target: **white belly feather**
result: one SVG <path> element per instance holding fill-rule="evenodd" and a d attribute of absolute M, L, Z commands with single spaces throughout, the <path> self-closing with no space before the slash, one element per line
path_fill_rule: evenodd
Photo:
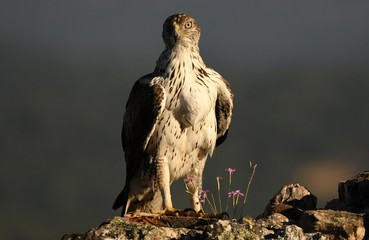
<path fill-rule="evenodd" d="M 174 108 L 164 110 L 158 124 L 155 129 L 149 142 L 148 149 L 149 154 L 156 158 L 166 158 L 168 161 L 171 175 L 170 178 L 173 181 L 184 176 L 191 171 L 194 166 L 197 162 L 206 160 L 208 153 L 212 154 L 214 150 L 216 142 L 216 118 L 214 109 L 215 105 L 215 98 L 216 91 L 211 91 L 214 95 L 209 94 L 208 88 L 192 82 L 192 86 L 185 86 L 178 98 L 179 104 L 173 104 Z"/>
<path fill-rule="evenodd" d="M 185 86 L 179 99 L 180 103 L 179 108 L 174 111 L 178 112 L 179 119 L 178 120 L 187 127 L 194 126 L 200 122 L 206 115 L 208 115 L 211 109 L 214 108 L 214 101 L 209 94 L 206 88 L 197 84 L 193 84 L 192 86 Z"/>

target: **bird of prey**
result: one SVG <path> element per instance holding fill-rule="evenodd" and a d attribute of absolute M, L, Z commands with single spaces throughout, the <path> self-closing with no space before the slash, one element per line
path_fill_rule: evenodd
<path fill-rule="evenodd" d="M 124 188 L 113 204 L 113 210 L 122 207 L 122 216 L 128 212 L 148 212 L 173 210 L 170 188 L 171 183 L 180 178 L 190 178 L 194 181 L 189 185 L 191 207 L 198 212 L 201 207 L 195 203 L 199 201 L 198 197 L 202 187 L 202 176 L 206 160 L 208 155 L 212 156 L 215 148 L 225 140 L 230 126 L 233 106 L 233 96 L 229 83 L 219 74 L 205 65 L 199 53 L 199 47 L 200 29 L 198 24 L 191 16 L 184 14 L 176 14 L 167 18 L 163 25 L 162 35 L 165 45 L 165 49 L 161 54 L 152 73 L 145 75 L 135 82 L 126 105 L 126 111 L 124 115 L 122 133 L 122 142 L 126 164 L 126 182 Z"/>

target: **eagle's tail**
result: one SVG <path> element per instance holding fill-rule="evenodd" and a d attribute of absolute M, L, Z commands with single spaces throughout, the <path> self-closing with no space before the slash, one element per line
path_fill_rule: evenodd
<path fill-rule="evenodd" d="M 114 203 L 112 208 L 115 210 L 123 206 L 122 212 L 121 216 L 124 216 L 125 212 L 126 214 L 128 199 L 128 189 L 127 184 L 122 191 L 120 193 L 116 199 Z"/>

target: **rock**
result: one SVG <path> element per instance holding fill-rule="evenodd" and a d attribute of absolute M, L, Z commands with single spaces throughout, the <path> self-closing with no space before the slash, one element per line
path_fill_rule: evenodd
<path fill-rule="evenodd" d="M 367 171 L 362 173 L 355 176 L 349 180 L 340 182 L 338 186 L 339 199 L 334 199 L 330 201 L 326 204 L 325 209 L 354 212 L 355 213 L 369 213 L 369 172 Z"/>
<path fill-rule="evenodd" d="M 161 216 L 156 217 L 137 217 L 133 218 L 121 217 L 115 217 L 106 221 L 98 227 L 92 229 L 85 233 L 71 234 L 67 234 L 63 236 L 62 240 L 98 240 L 102 239 L 107 240 L 143 239 L 147 240 L 162 239 L 220 239 L 260 239 L 262 236 L 255 233 L 255 229 L 251 224 L 233 222 L 228 220 L 201 219 L 201 221 L 205 220 L 206 224 L 198 224 L 199 218 L 181 217 L 172 217 L 166 216 L 164 222 Z M 182 226 L 185 221 L 192 223 L 185 227 L 178 227 L 176 226 L 178 219 L 181 226 Z M 173 223 L 175 224 L 169 227 L 167 220 L 172 219 L 169 223 Z"/>
<path fill-rule="evenodd" d="M 306 238 L 302 229 L 299 227 L 295 225 L 287 225 L 286 227 L 277 231 L 273 234 L 265 235 L 264 237 L 265 239 L 276 240 L 306 240 Z"/>
<path fill-rule="evenodd" d="M 320 232 L 334 239 L 358 239 L 356 240 L 364 239 L 365 233 L 364 222 L 363 218 L 365 214 L 359 214 L 341 211 L 325 210 L 308 210 L 303 213 L 300 219 L 299 224 L 303 229 L 305 233 Z"/>
<path fill-rule="evenodd" d="M 343 211 L 350 211 L 350 207 L 345 203 L 338 199 L 334 199 L 328 202 L 327 203 L 324 208 L 324 209 L 328 210 L 328 209 L 332 210 Z"/>
<path fill-rule="evenodd" d="M 217 222 L 213 224 L 208 226 L 205 230 L 202 236 L 202 238 L 193 238 L 196 239 L 217 239 L 221 240 L 234 239 L 254 239 L 256 240 L 261 238 L 261 235 L 256 233 L 255 230 L 256 230 L 252 225 L 241 223 L 239 223 L 227 220 L 218 220 Z"/>
<path fill-rule="evenodd" d="M 291 185 L 286 185 L 282 187 L 280 191 L 270 200 L 264 211 L 258 218 L 264 218 L 275 213 L 280 213 L 284 215 L 293 220 L 297 219 L 301 216 L 302 212 L 301 210 L 312 210 L 316 209 L 317 199 L 308 189 L 303 186 L 299 184 L 289 184 Z"/>
<path fill-rule="evenodd" d="M 347 181 L 339 183 L 339 199 L 335 199 L 327 203 L 326 210 L 316 210 L 317 198 L 304 187 L 298 184 L 291 184 L 282 187 L 280 191 L 270 200 L 263 213 L 255 220 L 247 216 L 243 217 L 240 222 L 216 219 L 178 216 L 172 216 L 144 213 L 137 215 L 128 215 L 124 217 L 116 217 L 106 220 L 103 224 L 84 233 L 63 235 L 63 240 L 97 240 L 104 239 L 108 240 L 143 239 L 147 240 L 158 239 L 270 239 L 317 240 L 362 239 L 369 240 L 369 172 L 364 172 Z"/>
<path fill-rule="evenodd" d="M 116 239 L 122 240 L 129 239 L 148 239 L 145 237 L 149 235 L 153 238 L 150 239 L 168 239 L 173 238 L 175 239 L 181 236 L 181 234 L 189 234 L 189 229 L 177 229 L 159 228 L 143 224 L 139 224 L 130 222 L 127 218 L 115 217 L 106 221 L 98 227 L 92 229 L 85 233 L 75 234 L 68 234 L 63 236 L 62 240 L 88 240 L 107 239 L 105 240 Z"/>
<path fill-rule="evenodd" d="M 331 239 L 325 236 L 321 233 L 317 232 L 319 233 L 311 233 L 304 235 L 306 236 L 306 240 L 327 240 Z"/>
<path fill-rule="evenodd" d="M 339 196 L 339 200 L 341 201 L 349 207 L 348 211 L 357 212 L 364 212 L 369 213 L 369 171 L 364 171 L 366 172 L 361 173 L 349 180 L 339 183 L 339 190 L 338 188 Z"/>
<path fill-rule="evenodd" d="M 275 213 L 273 214 L 266 217 L 268 218 L 265 218 L 257 220 L 257 224 L 263 227 L 270 229 L 281 229 L 283 228 L 285 224 L 289 222 L 289 219 L 285 216 L 281 214 L 277 213 Z"/>
<path fill-rule="evenodd" d="M 368 240 L 369 238 L 369 215 L 367 212 L 364 216 L 364 226 L 366 230 L 365 236 L 364 239 Z"/>
<path fill-rule="evenodd" d="M 264 219 L 260 219 L 256 221 L 256 224 L 264 228 L 263 232 L 262 232 L 265 239 L 289 239 L 293 240 L 298 239 L 304 240 L 307 238 L 305 238 L 303 230 L 299 227 L 295 225 L 288 225 L 289 219 L 285 216 L 281 214 L 277 213 L 275 213 L 271 215 Z"/>
<path fill-rule="evenodd" d="M 306 238 L 302 229 L 302 228 L 299 227 L 295 225 L 288 225 L 290 226 L 286 226 L 286 227 L 282 233 L 277 239 L 290 240 L 305 240 Z"/>
<path fill-rule="evenodd" d="M 96 240 L 101 239 L 108 240 L 117 239 L 115 240 L 136 239 L 179 239 L 183 235 L 187 235 L 195 238 L 197 237 L 201 237 L 203 231 L 197 231 L 193 229 L 181 228 L 159 227 L 152 226 L 147 224 L 141 224 L 130 221 L 128 218 L 119 217 L 115 217 L 106 221 L 98 227 L 92 229 L 85 233 L 73 234 L 68 234 L 63 236 L 62 240 Z"/>
<path fill-rule="evenodd" d="M 260 235 L 264 237 L 264 239 L 273 239 L 273 236 L 275 236 L 275 231 L 265 228 L 262 228 L 260 232 L 262 234 Z"/>

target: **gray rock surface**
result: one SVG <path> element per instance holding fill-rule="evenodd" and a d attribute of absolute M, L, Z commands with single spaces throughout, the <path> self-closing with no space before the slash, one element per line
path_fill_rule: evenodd
<path fill-rule="evenodd" d="M 281 229 L 285 227 L 285 224 L 289 222 L 289 219 L 285 216 L 281 214 L 277 213 L 273 213 L 275 214 L 270 215 L 265 218 L 260 218 L 262 219 L 257 220 L 257 225 L 258 223 L 261 227 L 265 227 L 271 229 Z"/>
<path fill-rule="evenodd" d="M 306 233 L 318 232 L 322 233 L 334 239 L 364 239 L 365 234 L 364 219 L 364 214 L 358 214 L 349 212 L 328 210 L 309 210 L 304 212 L 300 219 L 299 224 L 303 229 Z"/>
<path fill-rule="evenodd" d="M 298 239 L 305 240 L 306 238 L 302 229 L 302 228 L 299 227 L 295 225 L 289 225 L 285 227 L 281 233 L 276 239 L 287 240 L 293 240 Z"/>
<path fill-rule="evenodd" d="M 252 225 L 244 223 L 238 223 L 227 220 L 218 220 L 214 221 L 210 220 L 207 225 L 192 225 L 187 227 L 166 226 L 162 226 L 162 221 L 160 221 L 160 217 L 157 219 L 153 218 L 149 219 L 150 223 L 146 222 L 137 223 L 126 217 L 115 217 L 106 221 L 98 227 L 92 229 L 85 233 L 69 234 L 63 236 L 62 240 L 111 240 L 140 239 L 150 240 L 159 239 L 217 239 L 221 240 L 232 239 L 262 239 L 262 235 L 256 233 L 255 229 Z M 181 219 L 185 221 L 188 219 L 184 217 Z M 179 217 L 171 217 L 174 219 Z"/>
<path fill-rule="evenodd" d="M 258 218 L 264 218 L 275 213 L 280 213 L 293 220 L 298 219 L 301 215 L 303 210 L 312 210 L 316 209 L 317 199 L 307 188 L 297 183 L 298 184 L 291 184 L 283 186 L 278 193 L 274 195 L 272 199 L 269 202 L 264 211 Z"/>
<path fill-rule="evenodd" d="M 97 240 L 104 239 L 108 240 L 141 239 L 149 240 L 156 239 L 263 239 L 319 240 L 339 240 L 343 239 L 356 240 L 369 240 L 369 214 L 367 210 L 369 202 L 367 198 L 369 193 L 368 184 L 369 172 L 364 172 L 349 180 L 339 183 L 339 199 L 335 199 L 329 202 L 326 207 L 332 209 L 316 210 L 316 197 L 300 184 L 292 184 L 284 186 L 269 202 L 264 211 L 256 220 L 246 216 L 239 222 L 227 220 L 196 218 L 198 217 L 186 217 L 145 214 L 123 217 L 116 217 L 107 220 L 98 227 L 92 229 L 85 233 L 67 234 L 63 236 L 62 240 Z"/>
<path fill-rule="evenodd" d="M 339 199 L 349 205 L 352 206 L 359 208 L 369 208 L 369 171 L 366 171 L 353 177 L 352 179 L 342 182 L 339 183 Z"/>
<path fill-rule="evenodd" d="M 369 172 L 367 171 L 359 174 L 348 180 L 340 182 L 338 188 L 339 199 L 334 199 L 330 201 L 326 204 L 325 209 L 345 211 L 360 213 L 369 213 Z"/>

